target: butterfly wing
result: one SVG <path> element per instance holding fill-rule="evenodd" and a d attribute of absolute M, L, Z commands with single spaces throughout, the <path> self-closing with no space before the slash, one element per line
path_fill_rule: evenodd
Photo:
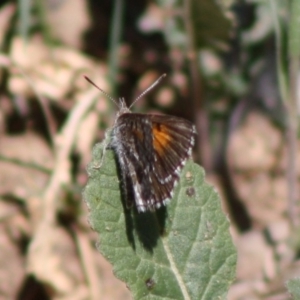
<path fill-rule="evenodd" d="M 111 146 L 115 151 L 118 159 L 127 202 L 129 203 L 128 195 L 133 193 L 135 201 L 138 211 L 153 210 L 165 204 L 172 196 L 173 189 L 178 181 L 180 172 L 187 159 L 191 154 L 194 143 L 195 129 L 191 123 L 185 120 L 171 116 L 151 115 L 127 113 L 119 117 L 114 127 Z"/>
<path fill-rule="evenodd" d="M 196 131 L 194 126 L 187 120 L 171 116 L 152 115 L 151 117 L 154 154 L 154 163 L 152 166 L 151 179 L 153 183 L 153 200 L 150 202 L 154 202 L 156 207 L 161 203 L 165 204 L 173 195 L 173 190 L 179 179 L 180 173 L 187 159 L 191 156 L 193 147 L 195 142 L 195 137 Z"/>
<path fill-rule="evenodd" d="M 129 197 L 133 194 L 136 205 L 138 211 L 145 211 L 151 209 L 146 199 L 152 199 L 152 191 L 150 179 L 151 166 L 153 165 L 154 159 L 151 123 L 147 115 L 143 114 L 124 113 L 119 116 L 112 131 L 112 139 L 110 145 L 115 151 L 119 166 L 123 188 L 123 193 L 127 203 L 127 207 L 131 206 L 133 198 Z"/>

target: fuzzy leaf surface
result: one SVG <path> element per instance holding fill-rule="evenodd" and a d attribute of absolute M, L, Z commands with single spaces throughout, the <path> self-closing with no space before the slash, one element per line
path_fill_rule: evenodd
<path fill-rule="evenodd" d="M 179 299 L 226 299 L 227 292 L 235 276 L 236 254 L 229 232 L 229 222 L 221 209 L 219 196 L 213 188 L 204 181 L 204 170 L 191 161 L 187 162 L 181 173 L 181 178 L 175 189 L 175 195 L 169 204 L 155 212 L 138 213 L 135 208 L 127 209 L 121 195 L 121 184 L 118 177 L 117 166 L 113 151 L 107 149 L 100 169 L 94 166 L 99 166 L 104 147 L 98 143 L 93 150 L 93 159 L 88 167 L 89 179 L 84 191 L 84 198 L 90 210 L 89 220 L 92 227 L 99 233 L 100 241 L 98 247 L 100 252 L 111 262 L 116 276 L 125 282 L 131 291 L 134 299 Z"/>
<path fill-rule="evenodd" d="M 298 300 L 300 299 L 300 278 L 293 278 L 295 279 L 290 279 L 286 284 L 287 287 L 289 291 L 293 297 L 293 299 Z"/>

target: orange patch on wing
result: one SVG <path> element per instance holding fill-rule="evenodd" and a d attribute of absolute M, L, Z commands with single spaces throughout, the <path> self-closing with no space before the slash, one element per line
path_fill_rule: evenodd
<path fill-rule="evenodd" d="M 154 136 L 153 142 L 153 146 L 156 151 L 160 154 L 162 155 L 165 150 L 165 149 L 170 142 L 171 140 L 171 138 L 166 127 L 166 126 L 158 124 L 153 124 L 152 130 L 153 138 Z"/>

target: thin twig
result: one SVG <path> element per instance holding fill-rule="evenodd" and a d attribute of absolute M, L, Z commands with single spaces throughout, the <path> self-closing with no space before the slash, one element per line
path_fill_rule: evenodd
<path fill-rule="evenodd" d="M 97 99 L 98 93 L 97 89 L 91 89 L 77 104 L 73 109 L 60 133 L 55 138 L 55 166 L 51 178 L 44 194 L 44 199 L 45 211 L 44 219 L 52 220 L 55 216 L 56 206 L 56 202 L 61 190 L 65 184 L 69 183 L 70 178 L 70 154 L 71 154 L 73 145 L 77 136 L 77 132 L 82 119 L 92 107 Z"/>
<path fill-rule="evenodd" d="M 300 225 L 299 214 L 299 208 L 298 204 L 299 198 L 298 184 L 297 165 L 297 151 L 298 147 L 297 134 L 298 123 L 297 116 L 297 90 L 299 66 L 299 58 L 291 57 L 290 60 L 289 72 L 290 82 L 290 95 L 289 100 L 287 104 L 288 108 L 288 116 L 286 132 L 287 144 L 287 180 L 288 188 L 289 210 L 290 219 L 294 227 L 298 227 Z"/>
<path fill-rule="evenodd" d="M 289 74 L 285 73 L 284 60 L 282 53 L 283 42 L 279 20 L 279 13 L 276 5 L 276 1 L 270 0 L 270 4 L 272 11 L 273 20 L 275 29 L 276 39 L 276 50 L 278 70 L 277 72 L 281 97 L 286 109 L 286 126 L 287 156 L 287 164 L 286 168 L 288 196 L 288 208 L 289 218 L 292 226 L 296 227 L 300 225 L 299 213 L 299 208 L 297 204 L 299 200 L 299 194 L 297 180 L 297 133 L 298 127 L 297 104 L 297 81 L 299 69 L 300 46 L 299 33 L 299 20 L 300 6 L 298 0 L 293 0 L 290 6 L 290 17 L 288 41 L 289 65 Z M 289 78 L 289 88 L 288 85 L 287 78 Z"/>
<path fill-rule="evenodd" d="M 99 279 L 99 275 L 97 272 L 95 260 L 95 252 L 90 245 L 90 241 L 87 235 L 82 232 L 78 227 L 75 231 L 75 235 L 76 241 L 84 272 L 87 280 L 90 293 L 89 298 L 93 300 L 99 299 L 99 295 L 103 295 L 103 290 Z"/>
<path fill-rule="evenodd" d="M 194 118 L 198 134 L 198 145 L 197 147 L 198 157 L 201 163 L 208 173 L 212 170 L 212 154 L 209 138 L 209 130 L 208 117 L 204 108 L 203 99 L 203 95 L 201 82 L 201 78 L 198 67 L 196 47 L 195 44 L 195 34 L 192 22 L 192 17 L 191 13 L 192 9 L 192 4 L 190 0 L 184 0 L 184 21 L 186 29 L 188 42 L 187 49 L 187 58 L 189 62 L 189 68 L 192 80 L 192 110 L 194 113 Z"/>
<path fill-rule="evenodd" d="M 57 134 L 54 139 L 55 163 L 53 171 L 45 191 L 41 200 L 43 205 L 41 215 L 37 229 L 34 233 L 28 251 L 27 259 L 28 263 L 28 270 L 33 273 L 39 276 L 39 266 L 35 265 L 37 255 L 40 255 L 42 260 L 48 258 L 42 256 L 48 252 L 44 250 L 49 247 L 48 239 L 44 237 L 46 233 L 55 226 L 56 220 L 56 214 L 58 206 L 59 197 L 65 186 L 70 184 L 71 178 L 70 179 L 71 168 L 70 155 L 77 136 L 78 129 L 83 118 L 93 106 L 97 100 L 98 92 L 96 89 L 90 89 L 72 110 L 65 124 L 60 133 Z"/>
<path fill-rule="evenodd" d="M 22 159 L 14 158 L 6 156 L 0 154 L 0 161 L 2 161 L 10 163 L 27 168 L 34 169 L 43 172 L 47 174 L 51 174 L 51 169 L 48 168 L 34 162 L 27 162 L 20 160 Z"/>

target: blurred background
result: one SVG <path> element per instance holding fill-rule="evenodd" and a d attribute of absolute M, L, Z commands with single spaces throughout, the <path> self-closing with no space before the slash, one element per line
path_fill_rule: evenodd
<path fill-rule="evenodd" d="M 2 1 L 0 5 L 0 272 L 0 299 L 132 299 L 124 283 L 114 277 L 111 266 L 96 250 L 97 234 L 90 229 L 87 219 L 88 210 L 80 195 L 87 180 L 86 165 L 90 162 L 92 146 L 104 138 L 105 130 L 113 125 L 117 107 L 84 79 L 84 74 L 114 98 L 125 97 L 128 105 L 163 73 L 167 73 L 167 77 L 132 108 L 135 112 L 171 114 L 191 120 L 197 127 L 198 136 L 193 155 L 196 162 L 205 168 L 208 181 L 215 186 L 221 195 L 223 210 L 231 221 L 231 233 L 238 252 L 238 260 L 236 281 L 229 291 L 228 299 L 262 299 L 275 300 L 290 299 L 285 286 L 286 280 L 300 275 L 299 244 L 299 144 L 298 131 L 299 105 L 297 85 L 299 74 L 299 26 L 295 17 L 300 14 L 294 1 L 224 0 L 138 1 L 110 0 L 94 1 L 72 0 L 24 1 Z"/>

